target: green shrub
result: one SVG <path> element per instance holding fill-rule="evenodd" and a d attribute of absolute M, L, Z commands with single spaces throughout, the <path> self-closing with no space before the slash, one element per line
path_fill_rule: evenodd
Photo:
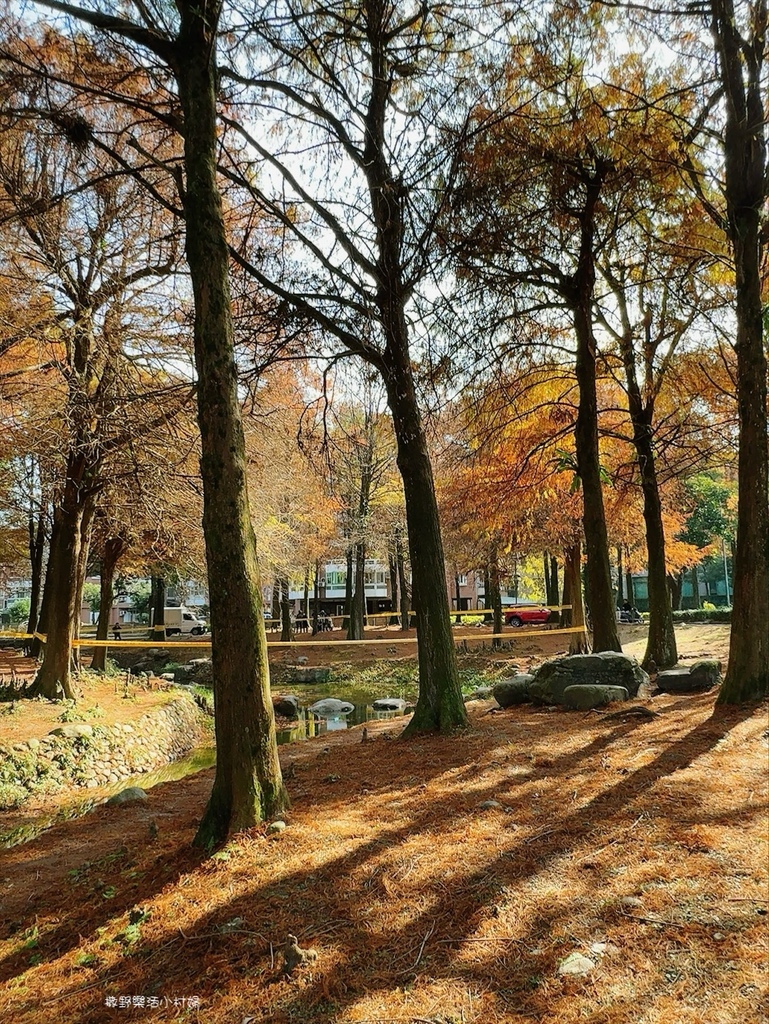
<path fill-rule="evenodd" d="M 0 784 L 0 810 L 7 810 L 17 808 L 28 798 L 29 794 L 25 788 L 13 783 L 5 782 Z"/>
<path fill-rule="evenodd" d="M 715 623 L 730 623 L 732 616 L 732 608 L 708 609 L 693 609 L 673 612 L 673 618 L 675 622 L 688 623 L 700 623 L 704 622 Z"/>

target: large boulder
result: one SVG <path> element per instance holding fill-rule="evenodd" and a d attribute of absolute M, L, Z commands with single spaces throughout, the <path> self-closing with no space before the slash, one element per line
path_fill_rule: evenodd
<path fill-rule="evenodd" d="M 303 684 L 322 683 L 327 682 L 330 676 L 330 668 L 313 668 L 302 666 L 297 666 L 290 671 L 287 681 L 293 684 Z"/>
<path fill-rule="evenodd" d="M 285 718 L 294 719 L 298 718 L 300 707 L 298 698 L 292 695 L 281 695 L 273 699 L 273 706 L 275 714 Z"/>
<path fill-rule="evenodd" d="M 622 686 L 587 684 L 567 686 L 563 693 L 562 702 L 565 707 L 576 710 L 589 710 L 600 707 L 615 701 L 627 701 L 629 697 L 627 689 Z"/>
<path fill-rule="evenodd" d="M 354 705 L 348 702 L 333 698 L 326 698 L 318 701 L 309 706 L 308 710 L 320 717 L 335 717 L 341 715 L 348 714 L 354 711 Z"/>
<path fill-rule="evenodd" d="M 377 711 L 395 711 L 404 713 L 407 706 L 407 702 L 401 698 L 389 697 L 375 699 L 372 703 L 372 708 Z"/>
<path fill-rule="evenodd" d="M 530 687 L 534 679 L 534 675 L 523 673 L 512 677 L 499 680 L 493 688 L 493 695 L 498 704 L 503 708 L 527 703 L 531 700 L 530 693 Z"/>
<path fill-rule="evenodd" d="M 721 673 L 721 662 L 715 659 L 701 659 L 693 663 L 690 667 L 690 676 L 695 683 L 703 690 L 708 690 L 721 684 L 722 680 Z"/>
<path fill-rule="evenodd" d="M 146 802 L 148 798 L 146 792 L 139 787 L 129 787 L 115 794 L 107 800 L 107 806 L 127 806 L 133 804 Z"/>
<path fill-rule="evenodd" d="M 656 680 L 659 691 L 673 694 L 705 692 L 720 684 L 721 680 L 720 670 L 721 666 L 717 660 L 704 659 L 695 662 L 690 666 L 680 666 L 660 672 Z"/>
<path fill-rule="evenodd" d="M 630 697 L 635 697 L 641 685 L 649 683 L 649 677 L 635 659 L 618 652 L 601 652 L 599 653 L 567 656 L 546 662 L 535 671 L 535 677 L 529 688 L 531 699 L 544 704 L 563 704 L 563 694 L 567 687 L 581 685 L 614 686 L 624 687 Z"/>

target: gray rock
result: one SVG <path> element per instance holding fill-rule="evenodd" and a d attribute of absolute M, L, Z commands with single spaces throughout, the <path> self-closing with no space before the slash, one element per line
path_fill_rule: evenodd
<path fill-rule="evenodd" d="M 285 830 L 287 826 L 286 822 L 282 820 L 277 820 L 272 822 L 268 825 L 266 830 L 267 834 L 276 834 L 281 832 Z"/>
<path fill-rule="evenodd" d="M 291 670 L 288 680 L 289 683 L 298 684 L 323 683 L 328 681 L 330 674 L 330 668 L 311 668 L 303 666 L 299 666 Z"/>
<path fill-rule="evenodd" d="M 74 723 L 70 723 L 59 727 L 50 731 L 49 735 L 58 736 L 66 739 L 73 740 L 80 738 L 93 736 L 93 728 L 90 724 Z"/>
<path fill-rule="evenodd" d="M 273 699 L 273 706 L 275 714 L 292 719 L 298 718 L 300 707 L 298 698 L 292 695 L 282 695 Z"/>
<path fill-rule="evenodd" d="M 532 674 L 517 674 L 513 678 L 502 679 L 495 684 L 492 691 L 494 698 L 502 708 L 528 703 L 530 699 L 530 688 L 535 678 Z"/>
<path fill-rule="evenodd" d="M 325 698 L 310 705 L 308 710 L 321 717 L 331 717 L 344 714 L 348 714 L 354 711 L 354 705 L 348 702 L 333 698 Z"/>
<path fill-rule="evenodd" d="M 503 809 L 503 805 L 498 801 L 493 799 L 489 799 L 482 802 L 477 806 L 481 810 L 499 810 Z"/>
<path fill-rule="evenodd" d="M 721 672 L 722 667 L 721 662 L 715 659 L 701 659 L 694 662 L 690 667 L 690 674 L 693 679 L 705 686 L 709 689 L 719 685 L 722 681 Z"/>
<path fill-rule="evenodd" d="M 695 662 L 690 666 L 677 666 L 659 673 L 656 680 L 659 691 L 673 694 L 706 692 L 721 683 L 720 662 L 710 659 L 703 659 Z"/>
<path fill-rule="evenodd" d="M 111 806 L 120 805 L 126 806 L 132 804 L 146 802 L 148 798 L 146 792 L 139 787 L 128 787 L 114 795 L 107 800 L 107 805 Z"/>
<path fill-rule="evenodd" d="M 489 686 L 482 686 L 476 688 L 464 698 L 465 702 L 476 700 L 488 699 L 493 696 L 493 687 Z"/>
<path fill-rule="evenodd" d="M 635 697 L 640 686 L 649 683 L 649 678 L 635 659 L 617 652 L 602 652 L 596 654 L 574 655 L 555 659 L 545 663 L 537 669 L 534 680 L 530 687 L 530 694 L 532 699 L 545 704 L 563 704 L 563 694 L 567 687 L 577 685 L 608 685 L 625 687 L 630 697 Z"/>
<path fill-rule="evenodd" d="M 302 666 L 307 665 L 308 661 L 309 660 L 307 656 L 300 656 L 296 658 L 296 662 L 298 666 Z"/>
<path fill-rule="evenodd" d="M 372 709 L 379 711 L 397 711 L 403 713 L 407 706 L 407 702 L 400 698 L 388 697 L 375 699 L 372 704 Z"/>
<path fill-rule="evenodd" d="M 577 952 L 573 952 L 561 962 L 558 968 L 558 976 L 581 975 L 585 975 L 595 968 L 595 962 L 582 954 Z"/>
<path fill-rule="evenodd" d="M 562 704 L 566 707 L 577 710 L 588 710 L 603 706 L 614 701 L 627 701 L 629 697 L 627 689 L 621 686 L 586 684 L 569 686 L 563 691 Z"/>

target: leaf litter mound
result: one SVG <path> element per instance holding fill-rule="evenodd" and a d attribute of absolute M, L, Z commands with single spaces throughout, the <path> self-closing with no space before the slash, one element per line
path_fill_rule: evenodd
<path fill-rule="evenodd" d="M 266 825 L 238 836 L 208 860 L 189 847 L 211 786 L 211 771 L 152 789 L 146 804 L 99 810 L 1 854 L 0 1017 L 18 1024 L 135 1021 L 255 1022 L 461 1024 L 540 1021 L 549 1024 L 722 1024 L 762 1020 L 767 992 L 767 708 L 723 711 L 710 694 L 685 697 L 658 696 L 646 704 L 658 714 L 615 717 L 525 707 L 489 714 L 489 703 L 471 704 L 471 729 L 461 736 L 400 741 L 390 723 L 369 724 L 366 743 L 359 728 L 280 751 L 292 802 L 284 830 L 269 835 Z M 286 974 L 282 951 L 289 935 L 315 954 Z M 587 975 L 558 974 L 574 952 L 593 962 Z"/>

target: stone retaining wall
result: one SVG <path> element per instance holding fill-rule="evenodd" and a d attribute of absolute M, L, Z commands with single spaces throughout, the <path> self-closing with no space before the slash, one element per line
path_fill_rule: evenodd
<path fill-rule="evenodd" d="M 134 722 L 104 727 L 75 723 L 61 727 L 42 739 L 32 739 L 9 747 L 0 746 L 0 783 L 23 788 L 30 792 L 50 792 L 68 786 L 93 788 L 118 782 L 122 779 L 158 768 L 180 757 L 191 749 L 211 739 L 211 721 L 188 694 L 180 694 L 169 703 L 153 709 Z"/>

